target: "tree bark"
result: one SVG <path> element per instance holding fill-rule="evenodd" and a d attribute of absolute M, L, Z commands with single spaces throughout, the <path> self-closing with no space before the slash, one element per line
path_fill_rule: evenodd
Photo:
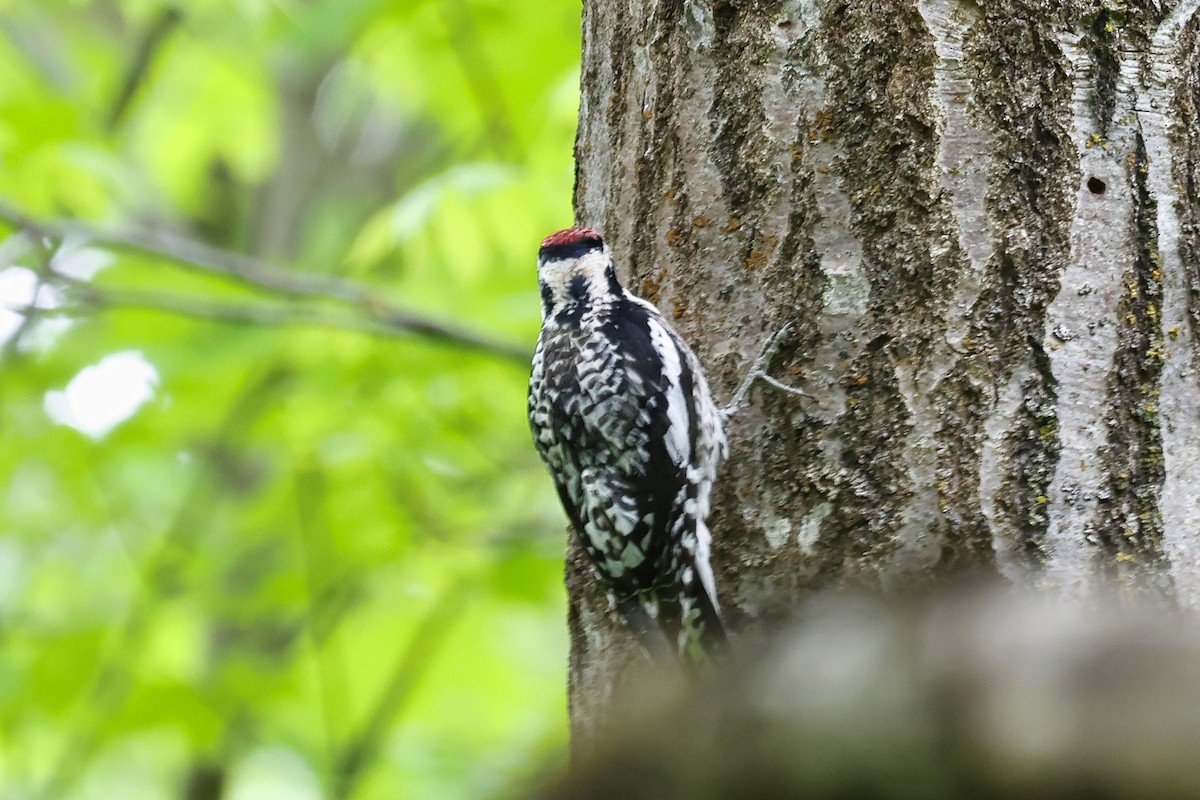
<path fill-rule="evenodd" d="M 787 321 L 792 328 L 770 371 L 813 396 L 799 399 L 762 386 L 730 425 L 731 455 L 719 473 L 711 524 L 720 603 L 729 627 L 744 638 L 770 626 L 816 588 L 853 584 L 893 590 L 972 568 L 1017 582 L 1087 596 L 1105 586 L 1200 611 L 1200 388 L 1197 381 L 1200 140 L 1200 0 L 1012 0 L 1003 4 L 947 0 L 586 0 L 575 206 L 578 220 L 604 233 L 631 288 L 659 305 L 698 352 L 719 401 L 728 399 L 760 345 Z M 575 550 L 569 554 L 572 723 L 577 737 L 596 726 L 627 662 L 638 657 Z"/>

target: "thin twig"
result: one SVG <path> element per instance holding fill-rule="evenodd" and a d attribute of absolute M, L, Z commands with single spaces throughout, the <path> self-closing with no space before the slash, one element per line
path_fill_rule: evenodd
<path fill-rule="evenodd" d="M 756 380 L 761 380 L 775 388 L 793 395 L 811 398 L 811 396 L 799 389 L 787 385 L 768 375 L 766 369 L 785 336 L 791 330 L 791 323 L 786 323 L 765 344 L 729 404 L 719 411 L 726 421 L 739 411 L 745 404 L 747 395 Z"/>
<path fill-rule="evenodd" d="M 774 388 L 788 394 L 809 399 L 815 399 L 812 395 L 797 388 L 786 384 L 771 376 L 764 373 L 760 373 L 758 378 Z"/>
<path fill-rule="evenodd" d="M 101 245 L 153 255 L 183 268 L 226 279 L 257 289 L 283 295 L 335 302 L 353 308 L 360 319 L 336 322 L 331 326 L 390 335 L 401 333 L 414 334 L 453 345 L 492 354 L 523 365 L 528 363 L 530 354 L 527 350 L 413 313 L 382 301 L 368 288 L 342 279 L 285 271 L 254 258 L 213 247 L 182 236 L 159 230 L 137 229 L 106 231 L 78 221 L 49 222 L 31 217 L 0 198 L 0 219 L 38 239 L 61 241 L 69 236 L 76 236 Z M 154 307 L 166 312 L 207 318 L 270 324 L 324 324 L 310 309 L 298 309 L 294 311 L 225 313 L 229 307 L 197 306 L 168 300 Z"/>
<path fill-rule="evenodd" d="M 140 43 L 133 61 L 124 78 L 118 95 L 109 114 L 108 127 L 110 131 L 114 130 L 121 121 L 139 90 L 149 75 L 153 64 L 173 30 L 182 22 L 184 15 L 180 7 L 168 6 L 162 9 L 153 21 Z"/>

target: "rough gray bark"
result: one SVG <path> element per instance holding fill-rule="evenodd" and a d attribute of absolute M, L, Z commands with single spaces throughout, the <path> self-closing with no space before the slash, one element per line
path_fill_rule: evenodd
<path fill-rule="evenodd" d="M 1084 596 L 1106 585 L 1200 611 L 1200 389 L 1197 385 L 1200 139 L 1200 0 L 1012 0 L 1003 3 L 944 0 L 586 0 L 576 198 L 577 219 L 603 232 L 632 287 L 661 306 L 702 358 L 718 398 L 728 398 L 760 344 L 787 320 L 794 324 L 771 373 L 813 395 L 809 401 L 760 388 L 729 430 L 733 454 L 720 471 L 711 523 L 720 600 L 731 629 L 744 635 L 781 618 L 813 589 L 848 583 L 894 589 L 970 568 Z M 592 728 L 633 651 L 574 551 L 569 558 L 572 720 L 577 735 Z"/>

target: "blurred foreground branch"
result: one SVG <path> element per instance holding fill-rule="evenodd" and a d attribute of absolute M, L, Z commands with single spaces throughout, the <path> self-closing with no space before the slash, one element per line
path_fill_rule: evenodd
<path fill-rule="evenodd" d="M 353 330 L 376 335 L 416 335 L 443 343 L 488 354 L 525 365 L 531 355 L 526 349 L 499 341 L 407 311 L 380 300 L 370 289 L 347 280 L 283 270 L 251 257 L 215 248 L 188 238 L 160 230 L 142 229 L 105 230 L 77 221 L 47 221 L 33 218 L 0 198 L 0 219 L 38 240 L 60 243 L 71 236 L 94 244 L 151 255 L 188 270 L 214 276 L 277 295 L 336 303 L 354 313 L 330 314 L 312 304 L 290 306 L 217 303 L 157 293 L 101 291 L 58 274 L 51 276 L 63 283 L 70 283 L 82 302 L 59 309 L 38 309 L 38 314 L 74 314 L 122 308 L 136 308 L 196 318 L 265 325 L 304 324 Z"/>
<path fill-rule="evenodd" d="M 686 685 L 678 676 L 649 672 L 632 676 L 614 698 L 611 725 L 589 741 L 577 742 L 573 769 L 535 795 L 540 800 L 675 800 L 830 798 L 956 800 L 963 798 L 1131 800 L 1200 797 L 1200 636 L 1193 621 L 1157 607 L 1139 607 L 1100 598 L 1074 603 L 998 589 L 989 591 L 947 591 L 928 597 L 861 598 L 834 594 L 817 597 L 799 612 L 799 624 L 754 650 L 703 685 Z"/>

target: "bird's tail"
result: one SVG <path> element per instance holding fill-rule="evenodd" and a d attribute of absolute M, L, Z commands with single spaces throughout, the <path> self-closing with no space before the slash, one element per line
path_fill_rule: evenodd
<path fill-rule="evenodd" d="M 725 630 L 714 603 L 703 586 L 693 584 L 689 587 L 675 587 L 675 590 L 658 592 L 654 597 L 630 598 L 617 603 L 618 608 L 643 648 L 656 661 L 681 661 L 690 666 L 703 666 L 723 658 L 729 647 Z"/>
<path fill-rule="evenodd" d="M 679 609 L 680 629 L 676 636 L 681 656 L 693 663 L 706 664 L 723 658 L 728 653 L 729 645 L 724 627 L 713 600 L 703 586 L 694 584 L 691 591 L 683 595 L 683 606 Z"/>

